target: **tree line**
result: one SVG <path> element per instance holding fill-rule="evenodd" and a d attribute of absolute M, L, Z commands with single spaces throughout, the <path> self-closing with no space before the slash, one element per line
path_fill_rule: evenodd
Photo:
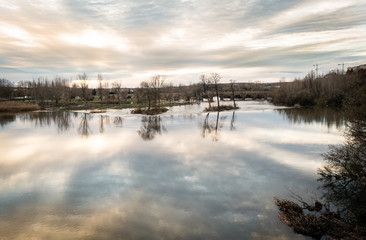
<path fill-rule="evenodd" d="M 121 81 L 115 81 L 112 83 L 104 80 L 102 74 L 98 74 L 96 87 L 90 87 L 90 82 L 88 74 L 84 73 L 77 76 L 75 81 L 61 77 L 57 77 L 50 79 L 40 77 L 31 81 L 25 81 L 19 82 L 16 86 L 11 82 L 5 79 L 0 79 L 0 100 L 26 98 L 42 106 L 53 105 L 59 106 L 69 105 L 76 99 L 82 101 L 86 104 L 91 101 L 122 103 L 126 103 L 128 97 L 133 99 L 134 103 L 152 108 L 160 107 L 161 103 L 172 103 L 177 101 L 190 102 L 194 101 L 199 102 L 205 99 L 209 104 L 209 109 L 213 108 L 212 103 L 215 97 L 218 110 L 222 105 L 220 100 L 226 96 L 233 100 L 234 107 L 236 108 L 236 104 L 235 100 L 237 92 L 241 90 L 258 90 L 258 84 L 236 84 L 235 80 L 230 80 L 230 84 L 221 84 L 222 77 L 217 73 L 204 74 L 199 77 L 199 82 L 187 85 L 180 85 L 176 86 L 171 83 L 166 82 L 167 75 L 158 75 L 152 76 L 150 80 L 143 80 L 138 87 L 131 90 L 123 87 Z"/>
<path fill-rule="evenodd" d="M 116 81 L 112 82 L 110 87 L 108 81 L 104 81 L 102 74 L 98 74 L 97 79 L 97 88 L 90 88 L 90 82 L 88 74 L 84 73 L 77 76 L 76 81 L 61 77 L 56 76 L 56 77 L 50 80 L 50 79 L 40 77 L 31 81 L 21 81 L 16 86 L 8 80 L 4 79 L 0 79 L 0 99 L 9 100 L 23 98 L 27 98 L 42 106 L 52 104 L 59 105 L 62 100 L 62 104 L 69 104 L 74 99 L 79 98 L 85 102 L 93 100 L 95 98 L 102 100 L 108 99 L 111 91 L 113 92 L 114 96 L 120 104 L 127 92 L 123 89 L 120 81 Z"/>
<path fill-rule="evenodd" d="M 316 77 L 313 71 L 302 79 L 296 79 L 292 82 L 281 82 L 279 88 L 273 90 L 272 96 L 274 104 L 278 105 L 295 106 L 293 105 L 308 106 L 328 106 L 341 107 L 349 96 L 356 90 L 357 82 L 365 81 L 365 70 L 361 70 L 355 72 L 351 71 L 344 74 L 340 72 L 331 72 L 323 76 Z"/>

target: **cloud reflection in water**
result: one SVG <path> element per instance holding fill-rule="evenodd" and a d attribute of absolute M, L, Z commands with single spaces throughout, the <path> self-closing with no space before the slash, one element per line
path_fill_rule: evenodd
<path fill-rule="evenodd" d="M 272 110 L 250 111 L 240 110 L 235 112 L 224 112 L 213 116 L 220 135 L 219 141 L 206 141 L 201 135 L 203 130 L 199 126 L 206 121 L 206 114 L 193 114 L 169 113 L 153 118 L 127 115 L 119 116 L 118 111 L 108 112 L 104 115 L 79 113 L 74 115 L 70 113 L 68 127 L 59 128 L 58 121 L 50 121 L 37 128 L 32 127 L 37 118 L 16 117 L 12 124 L 4 125 L 0 132 L 0 139 L 7 139 L 1 143 L 0 178 L 0 231 L 5 238 L 19 238 L 32 237 L 40 239 L 54 238 L 109 239 L 161 238 L 196 239 L 286 239 L 303 238 L 294 234 L 277 220 L 275 207 L 271 200 L 273 196 L 287 196 L 286 184 L 301 189 L 316 184 L 315 169 L 322 164 L 319 154 L 326 151 L 328 144 L 343 142 L 342 135 L 333 129 L 320 128 L 316 122 L 305 125 L 292 125 Z M 90 133 L 87 139 L 76 135 L 75 127 L 79 129 L 80 125 Z M 106 115 L 113 120 L 113 124 L 106 124 Z M 140 136 L 145 130 L 144 136 L 151 136 L 149 142 Z M 103 131 L 99 130 L 103 118 Z M 57 129 L 63 129 L 62 135 Z"/>

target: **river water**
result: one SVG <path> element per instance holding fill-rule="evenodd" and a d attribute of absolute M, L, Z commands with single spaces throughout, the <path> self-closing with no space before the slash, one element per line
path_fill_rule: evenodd
<path fill-rule="evenodd" d="M 343 120 L 336 111 L 279 108 L 265 102 L 239 102 L 241 108 L 235 111 L 204 113 L 205 104 L 174 107 L 160 116 L 131 115 L 128 109 L 91 114 L 87 111 L 71 112 L 43 112 L 0 116 L 0 239 L 305 239 L 277 220 L 277 209 L 273 202 L 273 197 L 290 198 L 289 188 L 301 194 L 309 190 L 319 195 L 316 170 L 324 164 L 320 155 L 328 150 L 328 145 L 343 143 Z"/>

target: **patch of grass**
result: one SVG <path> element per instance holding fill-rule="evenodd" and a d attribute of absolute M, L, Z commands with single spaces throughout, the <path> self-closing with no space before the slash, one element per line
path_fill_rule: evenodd
<path fill-rule="evenodd" d="M 90 113 L 104 113 L 107 111 L 104 109 L 93 109 L 95 110 L 91 110 Z"/>
<path fill-rule="evenodd" d="M 40 108 L 38 104 L 29 103 L 12 101 L 3 101 L 5 102 L 0 102 L 0 112 L 17 112 L 28 111 L 32 111 L 39 110 Z"/>
<path fill-rule="evenodd" d="M 163 113 L 168 111 L 168 108 L 162 107 L 160 108 L 153 108 L 149 109 L 143 108 L 136 108 L 132 110 L 131 111 L 132 114 L 136 114 L 151 115 L 155 115 Z"/>
<path fill-rule="evenodd" d="M 207 107 L 204 111 L 208 112 L 213 111 L 223 111 L 232 110 L 239 109 L 239 107 L 238 106 L 234 107 L 233 105 L 220 105 L 220 107 L 215 106 L 211 106 L 211 108 Z"/>

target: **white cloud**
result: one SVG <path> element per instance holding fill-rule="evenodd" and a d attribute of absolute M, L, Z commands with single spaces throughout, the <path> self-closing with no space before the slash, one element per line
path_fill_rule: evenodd
<path fill-rule="evenodd" d="M 186 1 L 176 0 L 161 2 L 139 1 L 82 1 L 54 0 L 50 3 L 42 0 L 32 3 L 16 0 L 11 3 L 0 0 L 0 13 L 2 17 L 0 24 L 0 53 L 3 57 L 0 62 L 0 70 L 8 80 L 28 80 L 39 76 L 70 75 L 86 71 L 90 76 L 102 71 L 112 79 L 123 79 L 131 86 L 136 86 L 150 73 L 168 74 L 176 82 L 187 83 L 197 81 L 197 72 L 212 71 L 224 72 L 232 78 L 248 81 L 256 79 L 271 80 L 282 78 L 284 70 L 289 73 L 284 77 L 298 77 L 310 71 L 315 61 L 320 64 L 334 62 L 335 67 L 339 62 L 345 62 L 346 66 L 363 63 L 366 52 L 366 47 L 364 42 L 366 21 L 365 15 L 366 5 L 362 0 L 340 1 L 335 2 L 327 0 L 317 1 L 310 0 L 272 1 L 271 5 L 263 0 L 249 1 Z M 252 68 L 263 69 L 263 71 L 244 72 Z"/>

